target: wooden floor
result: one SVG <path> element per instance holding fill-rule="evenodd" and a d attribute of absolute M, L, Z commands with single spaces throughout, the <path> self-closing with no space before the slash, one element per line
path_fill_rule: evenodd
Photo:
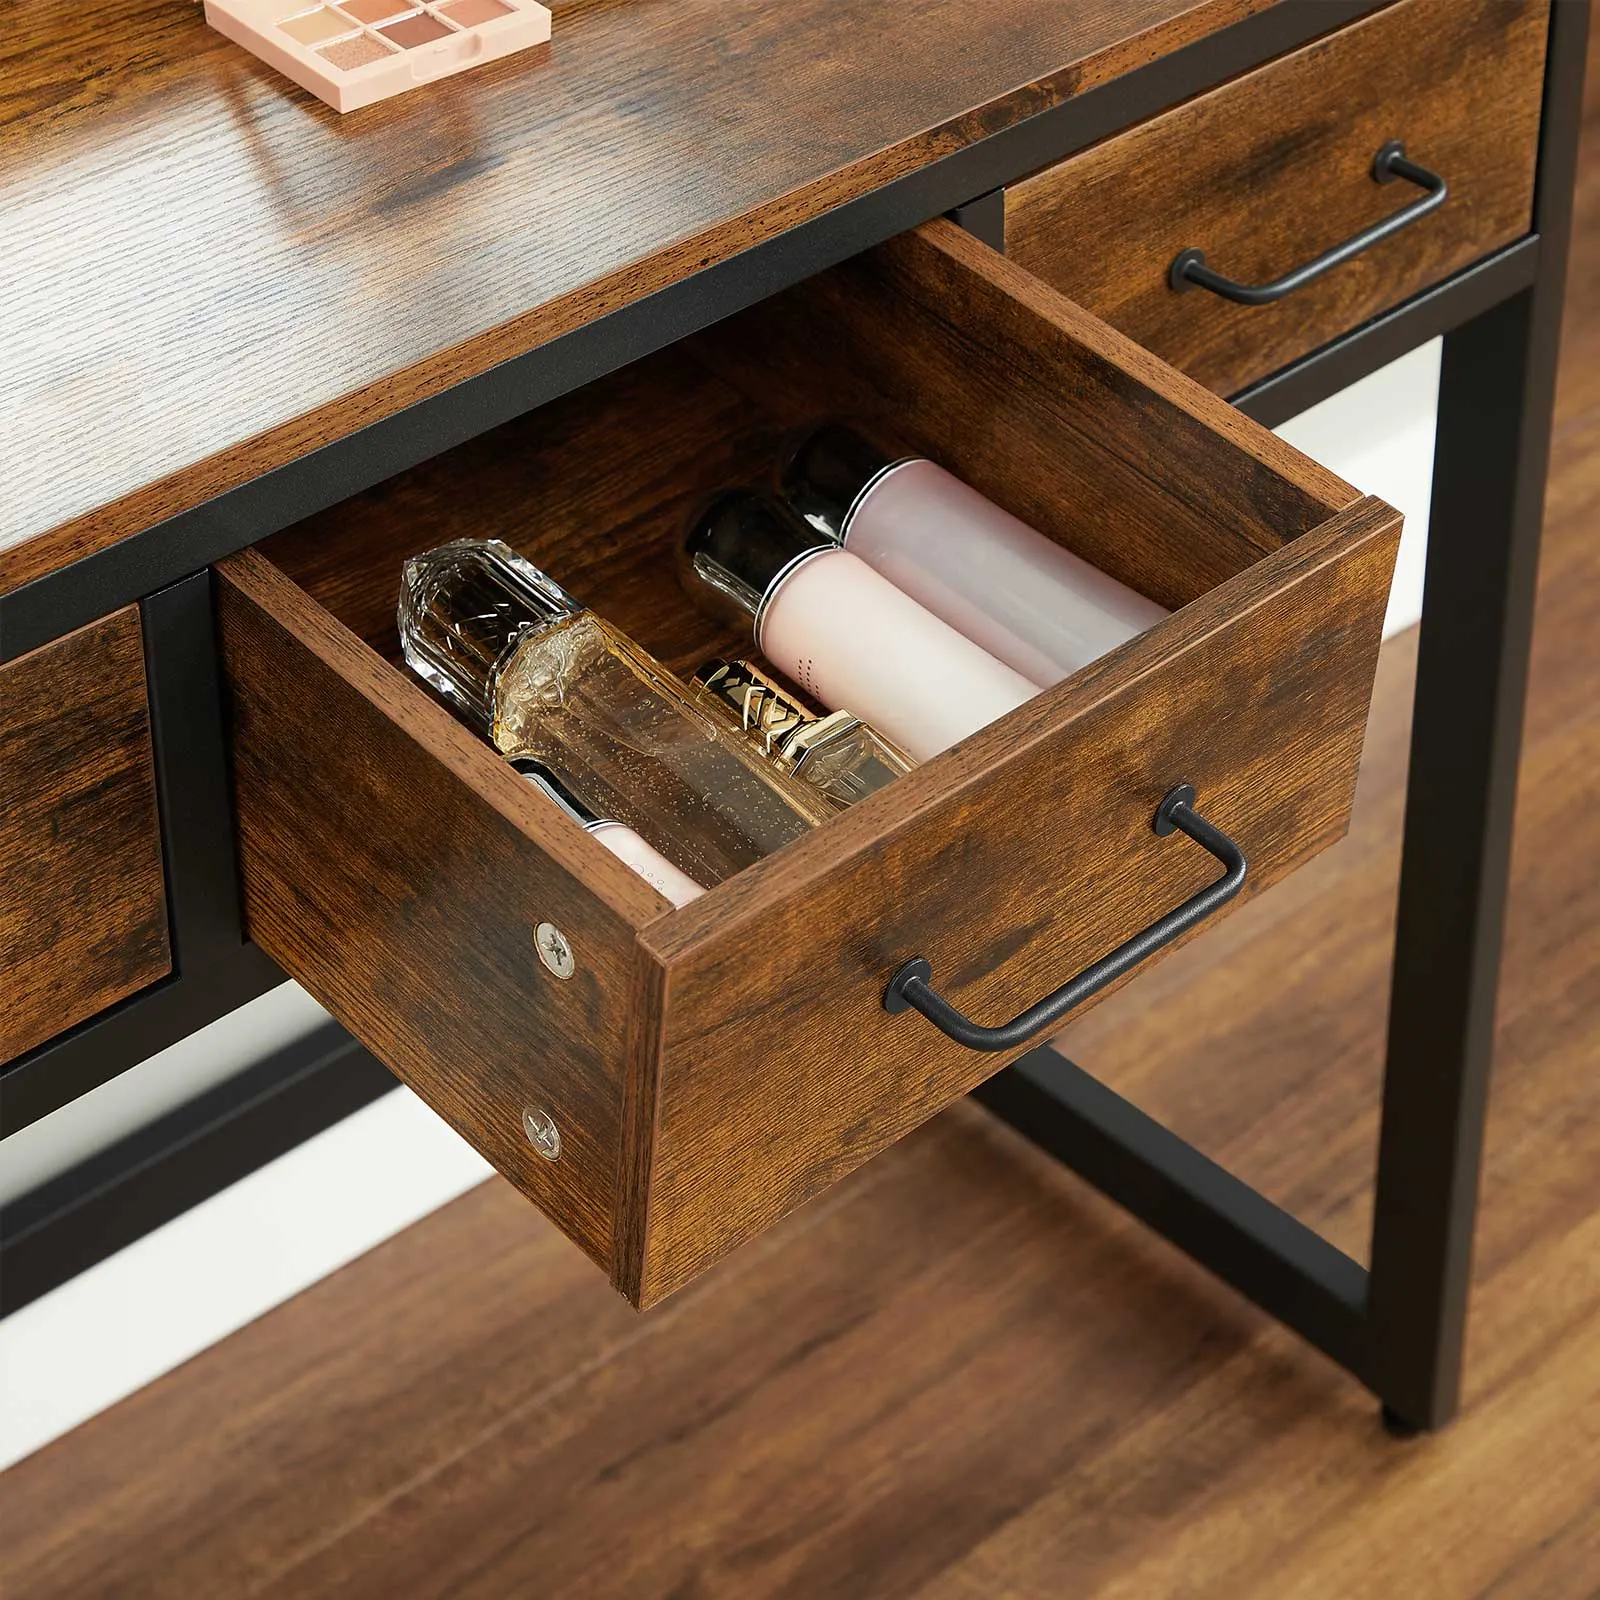
<path fill-rule="evenodd" d="M 1400 1445 L 1381 1432 L 1364 1391 L 970 1105 L 948 1113 L 653 1315 L 638 1320 L 579 1256 L 498 1180 L 475 1191 L 0 1478 L 0 1591 L 7 1596 L 589 1596 L 952 1600 L 1201 1597 L 1555 1600 L 1600 1594 L 1600 674 L 1600 105 L 1594 72 L 1561 388 L 1462 1420 L 1445 1434 Z M 1082 1020 L 1066 1039 L 1069 1052 L 1359 1255 L 1367 1226 L 1412 640 L 1387 649 L 1354 831 L 1345 844 Z"/>

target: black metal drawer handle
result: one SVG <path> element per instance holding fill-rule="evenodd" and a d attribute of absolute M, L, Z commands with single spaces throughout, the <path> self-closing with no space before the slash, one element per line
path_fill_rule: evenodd
<path fill-rule="evenodd" d="M 1217 910 L 1241 891 L 1247 874 L 1247 859 L 1234 841 L 1192 809 L 1197 795 L 1190 785 L 1180 785 L 1164 796 L 1152 820 L 1153 831 L 1162 836 L 1178 831 L 1193 839 L 1225 866 L 1224 875 L 1072 978 L 1069 982 L 1001 1026 L 989 1027 L 974 1023 L 931 988 L 932 965 L 921 956 L 905 963 L 891 978 L 883 995 L 883 1009 L 893 1014 L 915 1009 L 956 1042 L 977 1051 L 1002 1051 L 1021 1044 L 1045 1028 L 1059 1021 L 1073 1008 Z"/>
<path fill-rule="evenodd" d="M 1276 301 L 1415 222 L 1443 204 L 1449 189 L 1445 178 L 1405 158 L 1402 141 L 1394 140 L 1383 145 L 1372 163 L 1371 177 L 1381 185 L 1400 178 L 1425 190 L 1423 197 L 1274 281 L 1263 285 L 1244 285 L 1206 266 L 1204 252 L 1198 248 L 1185 248 L 1174 259 L 1169 270 L 1169 287 L 1181 293 L 1197 285 L 1238 304 L 1257 306 Z"/>

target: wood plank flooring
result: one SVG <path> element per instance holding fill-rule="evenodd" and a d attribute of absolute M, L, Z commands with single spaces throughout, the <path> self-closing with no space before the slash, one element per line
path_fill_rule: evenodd
<path fill-rule="evenodd" d="M 655 1313 L 636 1319 L 581 1257 L 499 1181 L 484 1186 L 0 1477 L 0 1591 L 7 1596 L 477 1596 L 985 1600 L 1000 1598 L 1562 1600 L 1600 1593 L 1600 648 L 1600 101 L 1594 70 L 1549 504 L 1463 1416 L 1446 1434 L 1398 1444 L 1380 1431 L 1364 1391 L 972 1106 L 951 1111 Z M 1386 650 L 1354 828 L 1347 842 L 1087 1016 L 1063 1041 L 1069 1052 L 1359 1255 L 1367 1228 L 1413 640 Z"/>

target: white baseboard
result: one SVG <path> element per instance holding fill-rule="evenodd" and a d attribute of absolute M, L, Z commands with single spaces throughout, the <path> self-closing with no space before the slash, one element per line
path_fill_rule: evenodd
<path fill-rule="evenodd" d="M 1275 432 L 1365 493 L 1376 495 L 1403 511 L 1405 526 L 1384 628 L 1386 639 L 1417 622 L 1421 618 L 1442 344 L 1437 338 L 1280 426 Z"/>

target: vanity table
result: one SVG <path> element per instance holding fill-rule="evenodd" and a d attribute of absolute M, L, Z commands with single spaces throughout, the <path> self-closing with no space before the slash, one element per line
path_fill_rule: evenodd
<path fill-rule="evenodd" d="M 341 119 L 168 0 L 26 7 L 4 44 L 5 382 L 0 397 L 0 1129 L 19 1129 L 291 975 L 342 1024 L 5 1212 L 0 1277 L 12 1306 L 402 1079 L 470 1140 L 640 1307 L 650 1306 L 969 1092 L 1359 1378 L 1397 1430 L 1441 1426 L 1456 1406 L 1585 44 L 1583 0 L 1007 0 L 997 6 L 867 0 L 590 0 L 556 6 L 553 43 Z M 876 413 L 993 498 L 1174 611 L 1163 624 L 678 912 L 551 808 L 398 669 L 392 621 L 400 557 L 453 536 L 505 536 L 677 670 L 731 643 L 670 582 L 670 540 L 698 496 L 749 475 L 796 424 Z M 1336 842 L 1347 822 L 1399 518 L 1264 430 L 1436 335 L 1445 345 L 1370 1268 L 1364 1268 L 1041 1042 L 1063 1017 Z"/>

